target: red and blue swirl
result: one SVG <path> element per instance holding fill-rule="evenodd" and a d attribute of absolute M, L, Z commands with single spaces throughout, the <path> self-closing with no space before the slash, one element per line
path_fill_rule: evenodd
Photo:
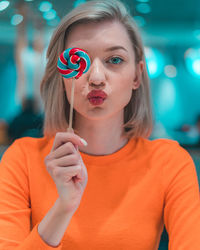
<path fill-rule="evenodd" d="M 68 48 L 62 52 L 58 59 L 57 66 L 58 69 L 64 78 L 71 78 L 75 77 L 77 79 L 83 74 L 87 72 L 88 71 L 91 64 L 89 56 L 85 51 L 79 48 Z"/>

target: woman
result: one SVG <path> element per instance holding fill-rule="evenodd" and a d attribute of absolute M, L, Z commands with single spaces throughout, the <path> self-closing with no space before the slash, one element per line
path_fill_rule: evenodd
<path fill-rule="evenodd" d="M 142 43 L 134 23 L 123 5 L 116 1 L 91 1 L 71 11 L 63 20 L 54 33 L 47 52 L 48 62 L 45 74 L 41 84 L 41 91 L 45 106 L 45 114 L 44 137 L 40 139 L 26 138 L 16 140 L 4 155 L 1 163 L 0 208 L 0 249 L 68 249 L 157 249 L 164 224 L 169 233 L 169 249 L 199 249 L 200 243 L 199 235 L 200 229 L 200 208 L 198 182 L 193 161 L 189 155 L 175 140 L 159 139 L 152 141 L 148 139 L 152 129 L 152 123 L 148 79 Z M 67 132 L 72 79 L 63 79 L 56 68 L 58 57 L 65 48 L 78 47 L 85 50 L 91 58 L 91 68 L 76 81 L 74 108 L 74 134 Z M 105 96 L 97 103 L 90 96 L 95 93 L 98 97 L 99 93 Z"/>

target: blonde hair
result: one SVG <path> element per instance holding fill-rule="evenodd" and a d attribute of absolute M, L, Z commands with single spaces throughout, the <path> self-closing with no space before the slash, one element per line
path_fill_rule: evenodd
<path fill-rule="evenodd" d="M 66 92 L 64 90 L 63 80 L 61 75 L 57 69 L 57 61 L 59 56 L 65 48 L 66 39 L 69 31 L 71 29 L 77 24 L 108 21 L 119 21 L 124 26 L 127 31 L 133 46 L 136 57 L 136 64 L 141 60 L 144 62 L 144 68 L 141 79 L 141 83 L 138 89 L 132 91 L 132 96 L 130 101 L 124 109 L 124 123 L 123 128 L 124 130 L 123 135 L 128 138 L 135 137 L 147 137 L 151 134 L 153 125 L 152 122 L 152 112 L 150 96 L 149 81 L 142 42 L 136 25 L 134 21 L 123 4 L 119 1 L 115 0 L 98 0 L 96 1 L 90 1 L 83 4 L 74 9 L 65 16 L 53 34 L 47 52 L 47 58 L 48 60 L 46 70 L 41 83 L 41 95 L 43 99 L 45 111 L 44 132 L 44 136 L 53 136 L 57 132 L 66 130 L 68 126 L 69 114 L 69 110 L 70 106 L 66 96 Z"/>

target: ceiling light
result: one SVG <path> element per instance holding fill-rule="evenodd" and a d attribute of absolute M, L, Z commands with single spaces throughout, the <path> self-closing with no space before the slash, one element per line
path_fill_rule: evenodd
<path fill-rule="evenodd" d="M 146 22 L 144 18 L 141 16 L 134 16 L 134 19 L 136 23 L 139 27 L 141 27 L 145 26 Z"/>
<path fill-rule="evenodd" d="M 0 11 L 2 11 L 8 7 L 10 3 L 9 1 L 1 1 L 0 4 Z"/>
<path fill-rule="evenodd" d="M 140 3 L 136 5 L 136 9 L 139 13 L 146 14 L 151 12 L 151 8 L 149 4 L 145 3 Z"/>
<path fill-rule="evenodd" d="M 198 30 L 194 30 L 193 33 L 196 38 L 196 39 L 200 40 L 200 29 L 196 29 Z"/>
<path fill-rule="evenodd" d="M 55 10 L 53 9 L 49 10 L 48 12 L 44 12 L 43 14 L 43 18 L 47 20 L 51 20 L 57 17 L 55 16 L 57 15 Z"/>
<path fill-rule="evenodd" d="M 160 52 L 160 51 L 154 48 L 146 47 L 144 48 L 145 52 L 145 56 L 147 64 L 147 70 L 149 74 L 150 78 L 155 78 L 159 76 L 162 72 L 164 67 L 164 57 Z"/>
<path fill-rule="evenodd" d="M 23 16 L 19 14 L 16 14 L 12 16 L 11 20 L 11 24 L 16 26 L 16 25 L 20 24 L 23 20 Z"/>
<path fill-rule="evenodd" d="M 42 1 L 39 5 L 39 9 L 41 12 L 45 12 L 49 11 L 52 7 L 52 3 L 51 3 L 48 1 Z"/>
<path fill-rule="evenodd" d="M 85 3 L 87 1 L 85 0 L 76 0 L 74 3 L 74 8 L 75 8 L 81 4 Z"/>
<path fill-rule="evenodd" d="M 169 78 L 173 78 L 176 77 L 177 74 L 177 70 L 175 66 L 173 65 L 167 65 L 164 67 L 164 71 L 165 75 L 169 77 Z"/>
<path fill-rule="evenodd" d="M 195 73 L 196 74 L 200 76 L 200 57 L 199 59 L 195 59 L 193 62 L 192 67 Z"/>
<path fill-rule="evenodd" d="M 188 48 L 190 49 L 186 50 L 185 54 L 184 54 L 186 66 L 189 72 L 194 76 L 198 78 L 200 78 L 200 48 Z"/>
<path fill-rule="evenodd" d="M 56 18 L 52 19 L 53 20 L 49 20 L 48 19 L 47 24 L 54 27 L 58 25 L 60 21 L 60 19 L 57 15 Z"/>
<path fill-rule="evenodd" d="M 149 2 L 149 0 L 137 0 L 138 2 L 145 3 Z"/>

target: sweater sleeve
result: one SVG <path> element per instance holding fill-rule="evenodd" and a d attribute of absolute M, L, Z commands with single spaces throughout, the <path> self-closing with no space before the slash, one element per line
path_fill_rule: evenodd
<path fill-rule="evenodd" d="M 44 249 L 42 250 L 58 249 L 58 250 L 62 249 L 62 243 L 56 247 L 52 247 L 45 243 L 40 236 L 37 229 L 39 223 L 32 228 L 31 227 L 31 211 L 29 191 L 29 183 L 28 172 L 26 162 L 26 158 L 24 154 L 20 144 L 20 140 L 16 140 L 7 150 L 4 154 L 0 163 L 0 231 L 0 250 L 9 250 L 13 249 L 22 250 L 27 250 Z"/>
<path fill-rule="evenodd" d="M 164 212 L 164 221 L 169 237 L 169 250 L 200 250 L 200 204 L 199 185 L 195 166 L 191 157 L 188 152 L 177 143 L 175 143 L 169 147 L 167 154 L 168 158 L 166 162 L 163 166 L 163 181 L 165 197 Z"/>

